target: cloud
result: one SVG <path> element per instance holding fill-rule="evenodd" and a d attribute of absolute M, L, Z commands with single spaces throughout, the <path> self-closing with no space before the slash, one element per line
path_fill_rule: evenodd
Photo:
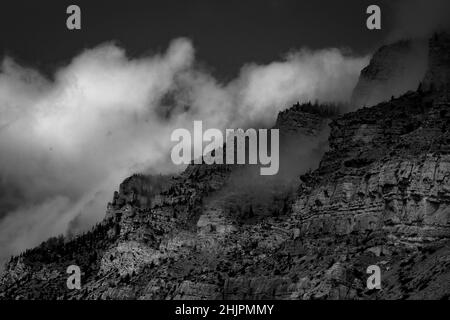
<path fill-rule="evenodd" d="M 342 51 L 337 49 L 330 49 L 315 51 L 304 49 L 299 51 L 288 54 L 284 61 L 276 62 L 263 66 L 252 64 L 243 67 L 240 77 L 236 82 L 238 95 L 241 99 L 239 105 L 247 118 L 260 120 L 260 119 L 271 122 L 281 108 L 297 101 L 312 101 L 316 100 L 323 101 L 346 102 L 351 94 L 361 70 L 368 62 L 368 58 L 353 58 L 343 55 Z M 267 114 L 261 115 L 262 109 Z"/>
<path fill-rule="evenodd" d="M 237 78 L 227 83 L 222 83 L 196 64 L 193 45 L 189 39 L 175 39 L 165 53 L 131 59 L 124 50 L 113 43 L 107 43 L 83 52 L 48 79 L 37 70 L 19 65 L 10 58 L 3 59 L 0 74 L 0 200 L 0 260 L 34 246 L 49 237 L 67 232 L 68 225 L 76 225 L 77 230 L 84 230 L 103 218 L 106 204 L 121 181 L 130 174 L 137 172 L 172 172 L 179 170 L 168 161 L 171 146 L 170 135 L 175 128 L 192 128 L 192 120 L 203 120 L 206 126 L 220 129 L 250 126 L 254 124 L 272 126 L 278 111 L 293 102 L 312 100 L 341 101 L 348 99 L 362 67 L 367 64 L 367 57 L 352 57 L 336 49 L 313 51 L 305 49 L 290 53 L 282 60 L 266 65 L 247 64 Z"/>

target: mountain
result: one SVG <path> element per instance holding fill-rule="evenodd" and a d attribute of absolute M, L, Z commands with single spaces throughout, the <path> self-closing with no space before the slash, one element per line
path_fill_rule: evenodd
<path fill-rule="evenodd" d="M 388 100 L 393 96 L 397 97 L 402 94 L 410 90 L 416 90 L 420 82 L 423 78 L 427 69 L 428 51 L 428 46 L 425 40 L 413 39 L 415 40 L 403 40 L 383 46 L 376 51 L 370 61 L 369 65 L 361 71 L 360 77 L 351 97 L 351 104 L 356 107 L 372 106 L 378 103 Z"/>
<path fill-rule="evenodd" d="M 173 177 L 135 175 L 125 180 L 107 208 L 105 219 L 90 232 L 72 239 L 54 238 L 10 260 L 0 278 L 0 297 L 4 299 L 279 299 L 448 299 L 450 295 L 450 106 L 447 76 L 449 43 L 445 34 L 439 34 L 429 40 L 429 63 L 421 85 L 417 89 L 369 108 L 365 107 L 350 113 L 339 114 L 343 108 L 327 105 L 297 104 L 279 114 L 275 127 L 280 128 L 280 174 L 275 177 L 260 176 L 256 167 L 241 165 L 190 165 L 182 174 Z M 67 290 L 65 269 L 73 263 L 82 269 L 82 290 Z M 382 290 L 367 289 L 367 266 L 376 265 L 381 268 Z M 365 81 L 367 73 L 363 71 L 359 82 Z"/>

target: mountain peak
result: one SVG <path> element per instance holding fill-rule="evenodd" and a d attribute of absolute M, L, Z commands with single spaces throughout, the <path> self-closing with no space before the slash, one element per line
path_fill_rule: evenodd
<path fill-rule="evenodd" d="M 356 107 L 371 106 L 384 101 L 388 100 L 393 96 L 398 96 L 410 90 L 415 90 L 424 76 L 427 66 L 427 46 L 426 41 L 420 40 L 403 40 L 380 47 L 373 55 L 368 66 L 364 68 L 361 72 L 359 80 L 352 94 L 351 104 Z"/>

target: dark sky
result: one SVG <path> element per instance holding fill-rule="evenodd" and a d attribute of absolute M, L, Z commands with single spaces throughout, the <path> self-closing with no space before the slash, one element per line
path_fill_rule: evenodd
<path fill-rule="evenodd" d="M 116 41 L 127 50 L 128 54 L 133 56 L 166 49 L 168 44 L 175 37 L 186 36 L 193 40 L 199 60 L 211 69 L 215 76 L 224 79 L 234 77 L 245 62 L 267 63 L 277 59 L 290 50 L 306 46 L 311 48 L 336 47 L 348 47 L 357 53 L 366 53 L 377 47 L 388 33 L 390 22 L 390 10 L 385 1 L 351 0 L 340 1 L 332 0 L 223 0 L 219 1 L 211 0 L 128 0 L 124 1 L 100 0 L 14 1 L 2 2 L 0 22 L 0 49 L 3 54 L 11 55 L 21 63 L 38 67 L 42 71 L 47 72 L 59 65 L 66 63 L 84 48 L 91 47 L 106 41 Z M 382 31 L 370 31 L 365 28 L 366 9 L 369 4 L 378 4 L 382 10 Z M 66 7 L 71 4 L 80 5 L 82 12 L 82 31 L 70 31 L 66 29 Z"/>

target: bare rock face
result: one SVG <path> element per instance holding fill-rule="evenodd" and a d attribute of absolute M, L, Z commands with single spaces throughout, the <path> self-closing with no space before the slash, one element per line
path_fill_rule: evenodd
<path fill-rule="evenodd" d="M 423 78 L 427 68 L 427 52 L 428 50 L 426 42 L 421 40 L 404 40 L 383 46 L 377 50 L 370 61 L 369 65 L 362 70 L 359 80 L 352 94 L 351 103 L 355 108 L 374 105 L 383 101 L 389 100 L 392 96 L 396 97 L 410 90 L 416 90 L 420 82 Z"/>
<path fill-rule="evenodd" d="M 423 239 L 438 239 L 449 234 L 448 182 L 449 164 L 448 146 L 445 142 L 448 137 L 447 129 L 449 104 L 429 101 L 419 93 L 410 93 L 401 98 L 350 114 L 338 119 L 331 124 L 330 146 L 331 150 L 325 156 L 318 171 L 314 175 L 313 184 L 306 183 L 300 187 L 311 191 L 299 197 L 294 206 L 294 212 L 297 212 L 304 232 L 313 233 L 347 234 L 357 232 L 387 230 L 404 240 L 419 241 Z"/>
<path fill-rule="evenodd" d="M 121 184 L 118 192 L 115 193 L 111 205 L 111 209 L 116 208 L 120 208 L 126 204 L 131 204 L 140 207 L 150 207 L 157 202 L 156 196 L 164 189 L 168 182 L 168 177 L 161 175 L 157 176 L 145 175 L 138 175 L 136 174 L 124 180 Z"/>
<path fill-rule="evenodd" d="M 146 246 L 141 243 L 133 241 L 119 242 L 118 245 L 105 252 L 102 258 L 100 268 L 100 274 L 105 274 L 111 272 L 117 272 L 120 276 L 136 274 L 141 270 L 142 266 L 149 264 L 158 264 L 163 255 L 161 252 Z"/>

